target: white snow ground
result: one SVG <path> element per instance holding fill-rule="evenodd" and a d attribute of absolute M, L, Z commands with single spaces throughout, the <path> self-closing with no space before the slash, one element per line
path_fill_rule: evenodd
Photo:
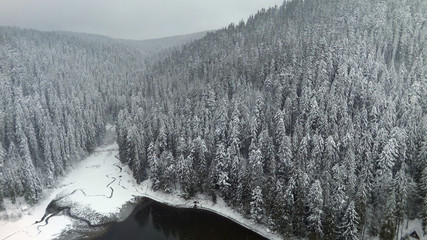
<path fill-rule="evenodd" d="M 82 226 L 82 222 L 61 214 L 51 217 L 47 225 L 43 222 L 34 224 L 42 218 L 49 203 L 55 198 L 66 196 L 57 203 L 63 206 L 71 206 L 70 213 L 88 220 L 93 224 L 98 224 L 114 220 L 121 220 L 126 218 L 130 212 L 123 212 L 122 209 L 126 203 L 131 202 L 137 197 L 147 197 L 159 202 L 172 206 L 184 208 L 193 208 L 193 201 L 199 201 L 198 207 L 216 213 L 232 220 L 252 230 L 269 239 L 283 239 L 280 235 L 271 232 L 266 226 L 254 223 L 251 219 L 244 218 L 241 214 L 231 209 L 219 196 L 216 204 L 211 203 L 209 196 L 199 195 L 187 201 L 180 197 L 181 193 L 177 191 L 168 194 L 159 191 L 155 192 L 150 189 L 151 183 L 149 179 L 138 185 L 133 177 L 129 168 L 121 163 L 117 158 L 118 150 L 117 144 L 113 143 L 114 135 L 114 127 L 108 126 L 109 132 L 107 136 L 109 144 L 96 149 L 94 153 L 77 164 L 66 176 L 59 180 L 58 188 L 46 190 L 43 200 L 33 207 L 29 207 L 20 197 L 15 205 L 6 200 L 6 211 L 0 213 L 0 240 L 26 239 L 43 240 L 58 238 L 65 231 Z M 415 229 L 421 231 L 421 220 L 410 221 L 408 228 L 402 235 Z M 422 240 L 427 237 L 421 236 Z"/>
<path fill-rule="evenodd" d="M 17 205 L 13 205 L 8 201 L 5 205 L 7 211 L 0 213 L 0 239 L 51 239 L 56 237 L 65 230 L 72 228 L 75 222 L 70 218 L 64 215 L 58 215 L 50 218 L 49 223 L 45 226 L 45 222 L 33 224 L 42 218 L 49 203 L 58 196 L 64 196 L 71 194 L 60 201 L 61 205 L 67 205 L 72 206 L 71 211 L 72 213 L 85 218 L 88 217 L 92 223 L 96 224 L 100 222 L 102 218 L 117 215 L 124 204 L 134 198 L 134 180 L 128 168 L 126 172 L 121 173 L 118 166 L 122 165 L 119 160 L 115 158 L 118 148 L 116 143 L 108 146 L 98 148 L 93 154 L 77 164 L 60 182 L 59 187 L 46 191 L 45 198 L 32 208 L 29 208 L 21 199 Z M 106 186 L 111 182 L 111 186 L 114 191 L 111 198 L 109 198 L 113 190 Z M 124 189 L 125 185 L 128 189 Z"/>

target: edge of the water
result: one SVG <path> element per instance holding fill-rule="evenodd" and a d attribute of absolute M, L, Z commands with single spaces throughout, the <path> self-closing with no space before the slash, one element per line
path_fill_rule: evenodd
<path fill-rule="evenodd" d="M 203 195 L 186 200 L 184 198 L 164 193 L 159 193 L 150 191 L 145 193 L 141 193 L 135 196 L 137 198 L 146 198 L 165 205 L 177 208 L 189 209 L 194 208 L 194 200 L 202 204 L 197 205 L 197 209 L 206 211 L 211 212 L 226 218 L 247 229 L 254 232 L 267 239 L 276 240 L 283 239 L 283 236 L 280 235 L 271 231 L 268 231 L 266 226 L 262 224 L 256 223 L 251 220 L 244 217 L 239 213 L 238 213 L 233 210 L 232 214 L 228 214 L 224 211 L 219 210 L 209 206 L 213 206 L 217 205 L 209 201 L 209 202 L 206 201 L 207 197 Z"/>

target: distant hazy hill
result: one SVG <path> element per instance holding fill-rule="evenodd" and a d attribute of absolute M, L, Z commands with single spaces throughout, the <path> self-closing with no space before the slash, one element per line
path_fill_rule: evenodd
<path fill-rule="evenodd" d="M 181 45 L 201 38 L 207 34 L 206 30 L 205 32 L 201 32 L 197 33 L 181 35 L 167 37 L 154 39 L 140 40 L 134 40 L 116 39 L 100 35 L 94 34 L 81 33 L 69 32 L 57 32 L 74 37 L 78 37 L 84 40 L 88 40 L 98 42 L 114 42 L 124 44 L 128 44 L 128 45 L 137 47 L 143 50 L 147 54 L 151 54 L 159 52 L 163 50 L 169 49 L 173 47 L 177 47 Z"/>

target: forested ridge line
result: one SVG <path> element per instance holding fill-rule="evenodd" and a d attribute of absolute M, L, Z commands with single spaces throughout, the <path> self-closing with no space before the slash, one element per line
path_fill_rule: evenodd
<path fill-rule="evenodd" d="M 426 179 L 427 135 L 426 113 L 427 107 L 426 51 L 427 33 L 425 17 L 427 10 L 426 1 L 310 0 L 286 1 L 282 6 L 261 11 L 247 20 L 212 33 L 171 53 L 163 60 L 151 66 L 136 84 L 125 110 L 120 111 L 117 124 L 120 159 L 131 167 L 137 180 L 142 181 L 149 178 L 153 181 L 153 188 L 162 191 L 181 189 L 189 199 L 197 193 L 219 195 L 243 214 L 265 224 L 286 236 L 307 237 L 311 239 L 362 239 L 368 236 L 378 236 L 382 239 L 393 239 L 405 219 L 421 218 L 425 220 L 427 215 Z"/>

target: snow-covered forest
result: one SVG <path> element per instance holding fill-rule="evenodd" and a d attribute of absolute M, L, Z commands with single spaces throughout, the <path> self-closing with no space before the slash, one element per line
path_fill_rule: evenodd
<path fill-rule="evenodd" d="M 406 219 L 421 218 L 427 224 L 427 3 L 422 0 L 291 0 L 278 7 L 260 11 L 237 25 L 231 25 L 178 48 L 162 51 L 160 46 L 171 45 L 173 41 L 161 44 L 120 40 L 67 33 L 51 33 L 0 27 L 0 195 L 0 199 L 24 196 L 30 202 L 37 201 L 43 188 L 51 186 L 71 163 L 97 146 L 105 130 L 106 122 L 116 123 L 121 162 L 128 164 L 138 182 L 151 178 L 154 190 L 168 192 L 174 189 L 182 190 L 186 199 L 198 193 L 210 195 L 213 201 L 219 196 L 235 209 L 287 237 L 293 236 L 314 239 L 361 239 L 367 236 L 377 236 L 381 239 L 392 239 Z"/>
<path fill-rule="evenodd" d="M 426 20 L 427 6 L 425 1 L 326 0 L 322 1 L 290 1 L 280 7 L 262 11 L 237 25 L 232 25 L 184 47 L 153 67 L 138 83 L 127 106 L 118 115 L 118 140 L 121 160 L 128 163 L 139 181 L 149 177 L 154 181 L 154 188 L 166 191 L 172 188 L 182 188 L 189 198 L 197 192 L 221 196 L 237 209 L 258 221 L 267 223 L 274 229 L 283 233 L 314 239 L 355 239 L 363 234 L 379 235 L 381 239 L 392 239 L 397 227 L 404 219 L 418 217 L 426 213 L 426 153 L 427 148 L 426 115 L 427 105 L 426 52 L 427 32 Z"/>
<path fill-rule="evenodd" d="M 114 122 L 119 110 L 125 106 L 133 84 L 138 81 L 138 76 L 145 70 L 146 58 L 158 59 L 157 53 L 175 45 L 202 36 L 200 33 L 172 40 L 168 38 L 154 41 L 143 41 L 139 42 L 109 39 L 101 36 L 55 32 L 51 33 L 4 27 L 0 27 L 0 167 L 1 171 L 0 186 L 0 203 L 3 196 L 14 199 L 18 196 L 25 196 L 26 200 L 33 203 L 38 200 L 43 187 L 52 185 L 56 177 L 62 175 L 70 163 L 89 153 L 98 143 L 104 132 L 106 122 Z"/>

